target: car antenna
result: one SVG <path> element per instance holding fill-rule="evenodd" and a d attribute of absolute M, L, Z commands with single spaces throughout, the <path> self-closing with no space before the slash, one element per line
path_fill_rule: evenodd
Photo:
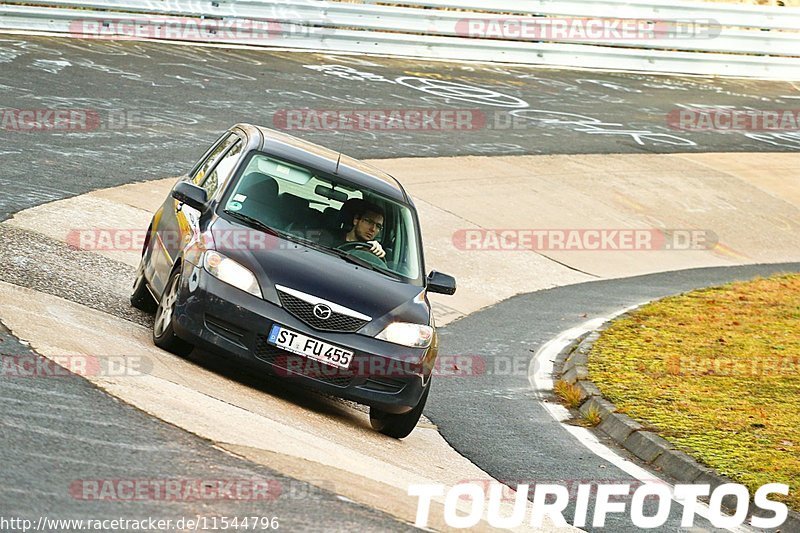
<path fill-rule="evenodd" d="M 339 153 L 337 161 L 335 173 L 338 174 L 341 161 L 342 157 L 342 152 L 344 148 L 344 144 L 346 137 L 346 133 L 342 132 L 342 136 Z M 349 117 L 344 117 L 347 123 L 351 122 L 353 118 Z"/>

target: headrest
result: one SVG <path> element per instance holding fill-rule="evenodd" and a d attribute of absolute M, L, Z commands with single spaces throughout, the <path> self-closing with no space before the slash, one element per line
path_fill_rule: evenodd
<path fill-rule="evenodd" d="M 278 185 L 275 179 L 259 172 L 251 172 L 242 178 L 243 184 L 238 193 L 246 195 L 250 199 L 263 202 L 273 200 L 278 194 Z"/>
<path fill-rule="evenodd" d="M 288 193 L 280 194 L 280 201 L 281 209 L 288 212 L 294 212 L 301 211 L 309 207 L 309 202 L 301 197 Z"/>

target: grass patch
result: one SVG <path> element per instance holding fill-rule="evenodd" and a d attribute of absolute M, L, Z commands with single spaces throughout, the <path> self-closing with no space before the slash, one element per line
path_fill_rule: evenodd
<path fill-rule="evenodd" d="M 569 408 L 577 408 L 581 403 L 582 396 L 580 388 L 576 385 L 559 379 L 554 385 L 554 391 Z"/>
<path fill-rule="evenodd" d="M 590 427 L 594 427 L 600 424 L 602 420 L 599 409 L 595 406 L 591 406 L 590 408 L 586 410 L 585 414 L 583 415 L 583 419 L 586 425 Z"/>
<path fill-rule="evenodd" d="M 790 485 L 789 497 L 773 496 L 800 512 L 800 275 L 786 275 L 698 291 L 656 302 L 611 325 L 594 345 L 589 361 L 590 377 L 619 410 L 659 433 L 678 448 L 753 491 L 765 483 L 780 482 Z"/>

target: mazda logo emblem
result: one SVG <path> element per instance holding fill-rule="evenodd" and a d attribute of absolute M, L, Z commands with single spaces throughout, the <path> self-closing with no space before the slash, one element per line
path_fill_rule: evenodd
<path fill-rule="evenodd" d="M 321 320 L 327 320 L 332 316 L 332 311 L 330 307 L 324 304 L 316 304 L 313 309 L 313 313 L 315 317 Z"/>

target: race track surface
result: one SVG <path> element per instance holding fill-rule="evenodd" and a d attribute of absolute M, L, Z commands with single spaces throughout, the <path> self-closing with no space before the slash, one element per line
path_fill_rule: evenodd
<path fill-rule="evenodd" d="M 93 41 L 68 38 L 0 35 L 0 109 L 41 109 L 86 110 L 92 117 L 85 130 L 69 133 L 18 131 L 7 121 L 0 130 L 0 188 L 0 219 L 19 209 L 99 188 L 184 173 L 222 131 L 239 121 L 281 127 L 280 114 L 290 110 L 463 110 L 475 112 L 474 130 L 443 129 L 340 131 L 293 131 L 312 141 L 333 147 L 342 146 L 352 157 L 365 158 L 546 154 L 792 151 L 800 147 L 797 132 L 687 132 L 670 128 L 667 116 L 679 110 L 717 106 L 776 109 L 792 107 L 800 93 L 792 83 L 546 69 L 323 54 L 230 49 L 150 43 Z"/>
<path fill-rule="evenodd" d="M 791 152 L 800 148 L 800 137 L 796 133 L 688 132 L 670 128 L 667 116 L 681 109 L 732 106 L 736 108 L 791 108 L 800 92 L 790 83 L 432 62 L 325 54 L 242 50 L 149 43 L 86 41 L 53 37 L 0 35 L 0 110 L 29 109 L 85 110 L 98 119 L 94 126 L 72 133 L 21 131 L 5 121 L 0 130 L 0 220 L 36 205 L 109 187 L 184 173 L 224 129 L 239 121 L 282 127 L 281 116 L 292 110 L 468 110 L 476 118 L 471 131 L 442 130 L 288 131 L 361 158 L 434 157 L 481 155 L 745 152 Z M 157 516 L 161 518 L 255 514 L 280 517 L 287 530 L 404 530 L 410 527 L 388 515 L 343 500 L 328 492 L 211 447 L 208 443 L 123 404 L 79 378 L 37 380 L 5 374 L 0 375 L 1 462 L 7 466 L 0 488 L 0 515 L 76 517 Z M 512 484 L 529 481 L 624 480 L 630 476 L 583 449 L 533 398 L 525 374 L 498 370 L 509 360 L 526 368 L 537 347 L 560 332 L 593 317 L 675 292 L 782 270 L 798 271 L 799 265 L 696 270 L 573 285 L 520 296 L 442 328 L 445 355 L 477 355 L 484 359 L 490 372 L 465 378 L 438 379 L 426 412 L 454 448 L 497 479 Z M 93 478 L 271 479 L 296 496 L 268 502 L 165 502 L 127 503 L 86 501 L 69 491 L 74 481 Z M 113 308 L 119 318 L 145 324 L 148 319 L 120 306 L 118 297 L 64 275 L 61 288 L 74 302 Z M 57 247 L 46 239 L 6 228 L 2 234 L 17 246 L 41 249 L 49 255 L 45 278 L 49 284 L 60 278 Z M 97 276 L 116 286 L 127 283 L 128 266 L 84 257 L 79 263 L 91 274 L 98 262 L 103 264 Z M 21 276 L 37 257 L 31 250 L 16 257 L 9 246 L 0 255 L 14 264 L 2 276 Z M 38 357 L 2 328 L 0 348 L 4 357 Z M 613 531 L 633 531 L 626 519 L 614 519 Z M 674 512 L 669 529 L 679 530 Z"/>

